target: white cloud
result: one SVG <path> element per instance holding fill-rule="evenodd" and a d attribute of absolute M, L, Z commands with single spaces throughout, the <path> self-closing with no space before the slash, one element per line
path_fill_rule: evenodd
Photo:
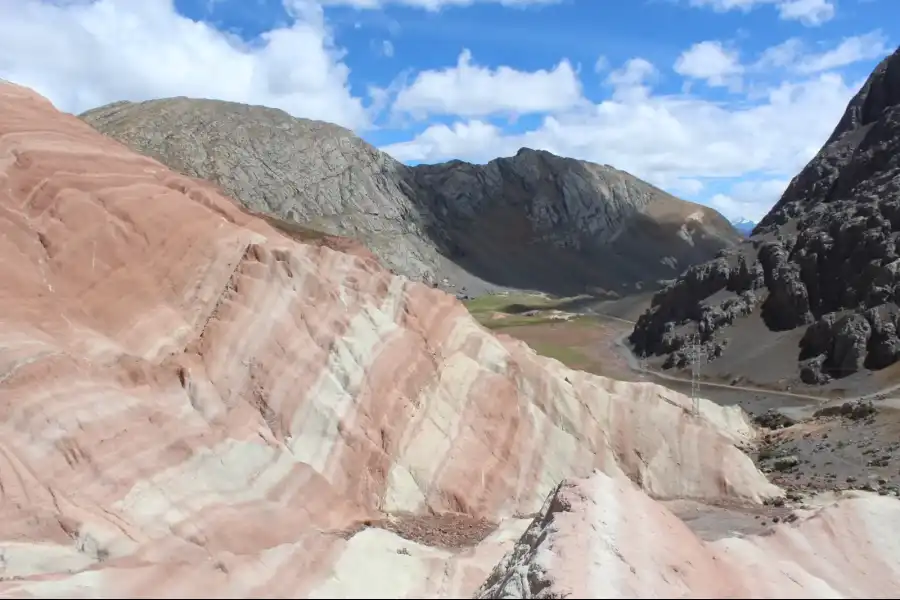
<path fill-rule="evenodd" d="M 695 45 L 677 59 L 674 71 L 718 86 L 740 75 L 752 84 L 757 74 L 770 81 L 773 66 L 792 78 L 776 86 L 762 87 L 735 103 L 714 103 L 692 95 L 658 95 L 653 87 L 661 72 L 647 60 L 636 57 L 615 68 L 598 61 L 612 90 L 609 99 L 598 103 L 585 98 L 578 72 L 567 59 L 550 68 L 532 71 L 476 65 L 468 51 L 462 51 L 455 66 L 416 73 L 409 84 L 399 78 L 385 89 L 370 88 L 368 107 L 350 92 L 344 57 L 331 38 L 318 0 L 283 0 L 294 20 L 261 36 L 257 43 L 246 43 L 207 24 L 194 22 L 175 13 L 171 0 L 65 0 L 0 0 L 0 76 L 34 88 L 65 110 L 76 112 L 116 100 L 133 100 L 180 95 L 215 98 L 280 107 L 295 115 L 328 120 L 359 129 L 368 126 L 370 114 L 387 107 L 396 115 L 457 117 L 456 122 L 430 126 L 412 139 L 384 148 L 400 159 L 412 162 L 458 158 L 482 162 L 525 146 L 613 165 L 687 197 L 722 191 L 709 200 L 730 216 L 758 217 L 778 195 L 771 186 L 740 184 L 725 189 L 722 182 L 753 176 L 755 181 L 782 183 L 795 174 L 826 139 L 858 84 L 832 72 L 839 67 L 887 53 L 886 40 L 877 32 L 846 39 L 835 47 L 811 50 L 795 39 L 766 50 L 755 63 L 740 64 L 738 53 L 712 40 Z M 541 114 L 541 125 L 512 134 L 491 118 Z M 750 8 L 758 0 L 707 0 L 732 9 Z M 391 42 L 375 40 L 372 47 L 389 56 Z M 429 0 L 401 0 L 408 4 L 429 5 Z"/>
<path fill-rule="evenodd" d="M 680 178 L 672 181 L 668 186 L 667 191 L 674 194 L 680 194 L 692 196 L 695 196 L 703 190 L 705 186 L 701 181 L 691 178 Z"/>
<path fill-rule="evenodd" d="M 563 0 L 318 0 L 324 6 L 348 6 L 359 9 L 379 9 L 391 4 L 400 5 L 432 11 L 437 11 L 446 7 L 462 7 L 480 3 L 493 3 L 508 7 L 522 7 L 557 4 Z"/>
<path fill-rule="evenodd" d="M 883 32 L 875 31 L 867 34 L 845 38 L 836 48 L 819 54 L 808 55 L 798 62 L 797 68 L 800 72 L 807 73 L 818 72 L 845 66 L 859 61 L 880 58 L 888 54 L 890 50 Z"/>
<path fill-rule="evenodd" d="M 754 70 L 761 71 L 766 71 L 773 68 L 786 68 L 796 64 L 803 52 L 803 42 L 796 38 L 791 38 L 779 44 L 767 48 L 753 66 Z"/>
<path fill-rule="evenodd" d="M 743 70 L 737 51 L 727 49 L 718 41 L 705 41 L 695 44 L 681 54 L 676 61 L 673 68 L 679 74 L 687 77 L 706 81 L 711 86 L 725 86 L 734 87 L 740 83 L 739 75 Z"/>
<path fill-rule="evenodd" d="M 59 2 L 32 0 L 0 0 L 0 77 L 34 88 L 63 110 L 75 113 L 117 100 L 139 100 L 180 95 L 223 99 L 282 108 L 293 115 L 327 120 L 361 129 L 369 119 L 361 100 L 351 95 L 347 80 L 349 72 L 331 38 L 318 6 L 305 0 L 294 0 L 290 7 L 295 20 L 291 24 L 262 34 L 260 44 L 251 46 L 204 23 L 195 22 L 177 14 L 170 0 L 98 0 L 94 2 Z"/>
<path fill-rule="evenodd" d="M 568 61 L 562 61 L 551 70 L 541 70 L 526 72 L 503 66 L 494 70 L 474 64 L 469 50 L 462 50 L 456 66 L 445 69 L 420 72 L 412 83 L 399 92 L 393 107 L 395 111 L 422 117 L 429 115 L 454 115 L 474 117 L 502 114 L 520 114 L 557 111 L 574 107 L 582 98 L 581 83 L 574 69 Z"/>
<path fill-rule="evenodd" d="M 613 71 L 606 77 L 606 83 L 614 88 L 613 97 L 619 100 L 626 101 L 632 100 L 637 101 L 649 95 L 650 87 L 658 73 L 656 68 L 648 61 L 640 57 L 630 59 L 619 69 Z"/>
<path fill-rule="evenodd" d="M 758 4 L 770 2 L 772 0 L 690 0 L 691 6 L 704 7 L 709 7 L 716 11 L 721 12 L 738 9 L 745 11 L 749 10 Z"/>
<path fill-rule="evenodd" d="M 502 131 L 494 125 L 478 120 L 458 122 L 450 126 L 442 124 L 429 126 L 424 132 L 411 141 L 397 143 L 385 148 L 395 159 L 405 162 L 428 162 L 459 157 L 481 162 L 495 158 L 499 155 L 510 154 L 515 151 L 515 139 L 504 138 Z"/>
<path fill-rule="evenodd" d="M 757 60 L 746 68 L 748 72 L 771 75 L 773 69 L 783 70 L 805 75 L 846 67 L 858 62 L 879 59 L 890 53 L 892 49 L 882 31 L 876 30 L 863 34 L 846 37 L 835 47 L 822 51 L 811 50 L 803 41 L 797 38 L 792 38 L 764 50 Z"/>
<path fill-rule="evenodd" d="M 769 209 L 781 196 L 789 183 L 789 179 L 770 179 L 759 181 L 743 181 L 733 185 L 727 194 L 716 194 L 708 201 L 710 205 L 731 220 L 739 218 L 745 218 L 758 223 Z"/>
<path fill-rule="evenodd" d="M 480 122 L 464 122 L 467 127 L 478 127 L 483 133 L 476 145 L 465 150 L 447 136 L 451 130 L 442 125 L 431 127 L 414 140 L 403 145 L 403 158 L 434 161 L 455 157 L 468 158 L 490 157 L 524 146 L 541 148 L 602 163 L 609 163 L 638 175 L 657 180 L 690 177 L 737 177 L 756 171 L 794 174 L 829 135 L 855 89 L 836 74 L 824 74 L 802 82 L 783 84 L 769 91 L 766 101 L 750 107 L 720 105 L 696 97 L 664 96 L 647 96 L 635 103 L 633 96 L 625 100 L 612 99 L 593 105 L 591 109 L 545 117 L 539 127 L 525 133 L 504 135 L 498 128 L 485 129 Z M 395 152 L 398 146 L 387 146 L 386 151 Z M 427 140 L 429 144 L 418 145 L 420 139 Z"/>
<path fill-rule="evenodd" d="M 745 12 L 762 5 L 774 5 L 777 10 L 781 19 L 798 21 L 808 26 L 817 26 L 832 19 L 835 14 L 835 0 L 689 0 L 690 5 L 698 7 L 708 7 L 718 12 L 726 12 L 732 10 L 741 10 Z"/>
<path fill-rule="evenodd" d="M 808 26 L 817 26 L 832 19 L 835 14 L 835 6 L 833 0 L 791 0 L 779 2 L 778 7 L 779 13 L 782 19 L 787 20 L 796 20 Z"/>
<path fill-rule="evenodd" d="M 395 52 L 393 44 L 390 40 L 384 40 L 382 43 L 382 53 L 387 57 L 393 57 Z"/>
<path fill-rule="evenodd" d="M 464 120 L 451 125 L 432 125 L 412 140 L 382 148 L 401 160 L 430 162 L 457 158 L 481 163 L 499 155 L 513 155 L 519 147 L 541 148 L 562 155 L 613 165 L 671 191 L 693 197 L 703 190 L 702 180 L 738 180 L 753 174 L 758 179 L 784 182 L 798 172 L 825 141 L 861 82 L 849 82 L 834 72 L 819 73 L 772 87 L 756 102 L 716 103 L 690 95 L 653 95 L 645 82 L 657 71 L 644 59 L 633 59 L 610 75 L 610 83 L 616 87 L 611 99 L 546 116 L 538 127 L 523 133 L 508 133 L 485 120 Z M 726 216 L 760 217 L 778 197 L 769 187 L 757 193 L 743 187 L 728 191 L 728 197 L 734 204 L 728 205 L 724 195 L 716 199 Z"/>

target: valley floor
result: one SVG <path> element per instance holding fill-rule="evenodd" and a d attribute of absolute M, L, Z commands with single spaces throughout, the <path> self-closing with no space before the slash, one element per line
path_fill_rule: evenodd
<path fill-rule="evenodd" d="M 794 502 L 800 502 L 809 495 L 826 491 L 837 493 L 854 489 L 878 491 L 882 495 L 900 495 L 900 398 L 888 393 L 872 400 L 875 411 L 861 419 L 845 415 L 814 416 L 821 408 L 837 409 L 849 399 L 877 391 L 875 382 L 856 391 L 850 381 L 821 390 L 805 387 L 798 389 L 762 389 L 747 381 L 734 385 L 717 377 L 700 382 L 702 396 L 722 406 L 738 405 L 765 425 L 778 425 L 767 434 L 761 447 L 751 454 L 773 483 L 788 490 Z M 690 372 L 662 372 L 634 357 L 624 341 L 634 325 L 631 317 L 641 310 L 640 298 L 630 304 L 619 302 L 605 315 L 602 305 L 581 305 L 576 315 L 561 309 L 574 303 L 573 299 L 561 300 L 526 294 L 484 296 L 468 302 L 470 310 L 485 326 L 528 343 L 537 353 L 557 359 L 569 367 L 624 381 L 650 381 L 690 396 Z M 761 513 L 751 508 L 685 506 L 672 509 L 702 535 L 723 535 L 725 530 L 753 531 L 776 517 L 784 518 L 780 506 Z M 785 416 L 788 420 L 766 418 L 774 412 Z M 875 376 L 878 381 L 889 381 L 889 373 Z"/>

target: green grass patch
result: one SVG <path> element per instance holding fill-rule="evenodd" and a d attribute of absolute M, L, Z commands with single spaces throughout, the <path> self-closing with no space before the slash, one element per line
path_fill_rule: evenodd
<path fill-rule="evenodd" d="M 535 294 L 490 294 L 464 301 L 464 303 L 472 314 L 495 312 L 511 314 L 518 314 L 532 310 L 544 310 L 553 308 L 565 300 L 563 299 L 549 298 Z"/>
<path fill-rule="evenodd" d="M 476 314 L 475 317 L 480 323 L 489 329 L 495 330 L 499 329 L 522 326 L 530 326 L 549 323 L 560 323 L 564 321 L 541 315 L 533 316 L 512 315 L 499 319 L 491 319 L 489 314 Z"/>
<path fill-rule="evenodd" d="M 532 316 L 518 315 L 510 315 L 503 318 L 495 319 L 491 318 L 492 312 L 472 314 L 474 318 L 485 327 L 492 330 L 496 330 L 513 327 L 532 326 L 550 324 L 569 324 L 582 327 L 595 326 L 601 323 L 601 320 L 590 316 L 579 316 L 568 319 L 568 320 L 556 318 L 546 315 L 540 314 Z"/>

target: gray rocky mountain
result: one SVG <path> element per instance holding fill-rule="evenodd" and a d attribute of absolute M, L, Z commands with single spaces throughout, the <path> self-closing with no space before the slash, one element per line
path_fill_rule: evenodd
<path fill-rule="evenodd" d="M 701 357 L 720 363 L 719 374 L 757 380 L 766 379 L 765 370 L 798 377 L 807 384 L 820 384 L 865 370 L 880 370 L 900 359 L 898 295 L 900 291 L 900 48 L 879 64 L 846 109 L 845 113 L 822 149 L 792 181 L 779 201 L 753 231 L 750 240 L 706 263 L 694 266 L 655 295 L 650 309 L 640 317 L 629 339 L 638 352 L 664 357 L 665 366 L 682 367 L 689 361 L 687 343 L 698 335 Z"/>
<path fill-rule="evenodd" d="M 711 258 L 717 251 L 734 245 L 741 237 L 722 216 L 711 209 L 680 200 L 647 183 L 614 168 L 556 156 L 546 152 L 522 149 L 514 156 L 476 165 L 458 161 L 408 168 L 346 130 L 330 124 L 291 117 L 280 110 L 218 101 L 175 98 L 136 103 L 121 102 L 88 111 L 80 117 L 102 132 L 180 172 L 216 183 L 249 209 L 332 234 L 355 238 L 370 248 L 388 267 L 409 277 L 454 287 L 473 295 L 492 288 L 525 288 L 565 295 L 589 291 L 616 296 L 659 287 L 657 281 L 671 279 L 689 265 Z"/>

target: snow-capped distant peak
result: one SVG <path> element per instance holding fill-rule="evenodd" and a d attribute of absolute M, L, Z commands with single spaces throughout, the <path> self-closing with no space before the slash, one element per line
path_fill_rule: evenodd
<path fill-rule="evenodd" d="M 739 217 L 731 221 L 732 226 L 739 231 L 745 235 L 749 235 L 757 223 L 743 217 Z"/>

